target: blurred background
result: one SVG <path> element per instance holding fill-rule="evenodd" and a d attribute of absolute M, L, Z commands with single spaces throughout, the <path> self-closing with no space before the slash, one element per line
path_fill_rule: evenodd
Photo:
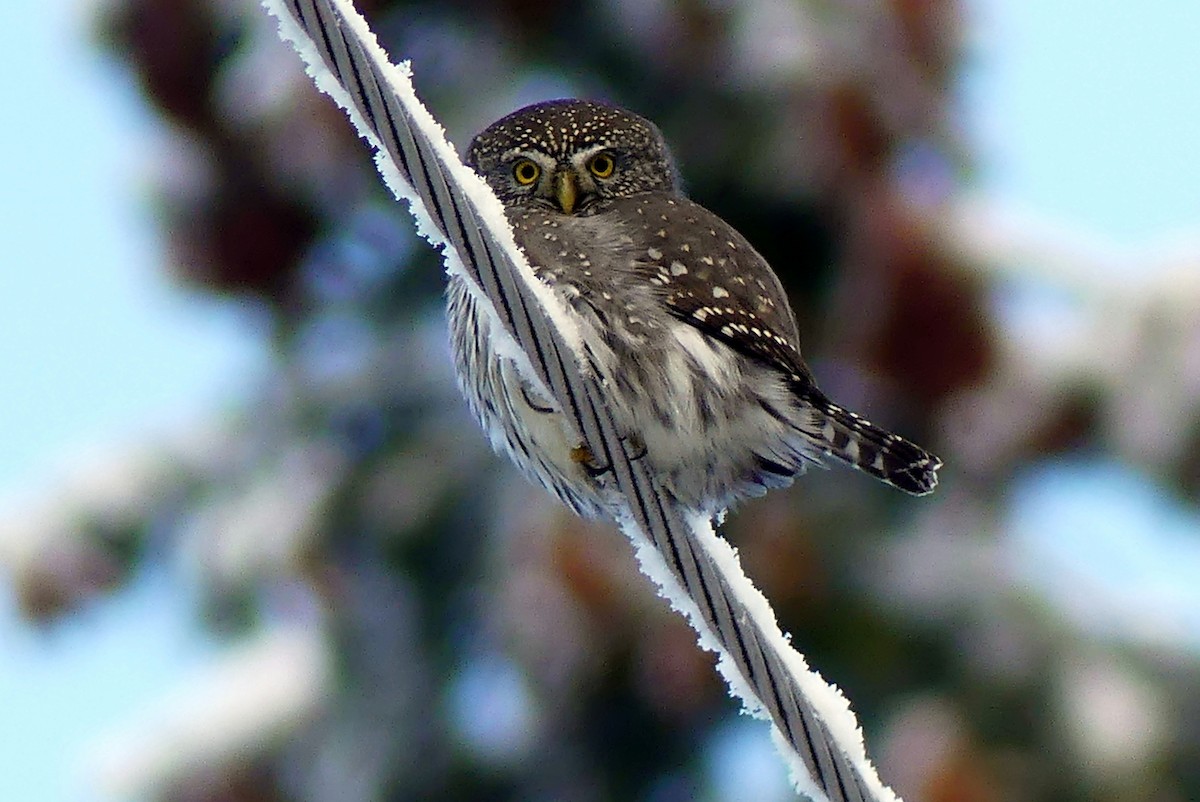
<path fill-rule="evenodd" d="M 443 319 L 441 267 L 376 176 L 369 154 L 250 0 L 94 0 L 9 10 L 0 37 L 6 124 L 0 132 L 0 366 L 0 799 L 61 801 L 508 800 L 768 801 L 794 799 L 763 724 L 740 716 L 692 635 L 638 573 L 623 535 L 572 518 L 490 453 L 453 387 Z M 1141 4 L 770 0 L 417 1 L 357 0 L 387 50 L 412 61 L 418 91 L 459 147 L 488 122 L 526 103 L 570 94 L 612 100 L 656 119 L 674 146 L 692 196 L 736 224 L 777 268 L 796 306 L 810 363 L 830 396 L 935 450 L 947 463 L 937 495 L 914 501 L 843 470 L 821 471 L 732 515 L 724 530 L 808 661 L 849 696 L 882 777 L 910 802 L 1200 800 L 1200 94 L 1200 6 L 1185 0 Z"/>

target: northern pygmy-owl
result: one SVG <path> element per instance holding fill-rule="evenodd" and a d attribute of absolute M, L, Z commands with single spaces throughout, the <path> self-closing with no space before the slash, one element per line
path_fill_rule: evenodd
<path fill-rule="evenodd" d="M 622 433 L 659 478 L 664 489 L 685 506 L 711 514 L 744 497 L 786 484 L 809 464 L 831 455 L 910 494 L 926 494 L 936 486 L 940 459 L 831 402 L 817 387 L 800 353 L 796 320 L 779 281 L 763 257 L 728 223 L 684 196 L 669 151 L 657 127 L 642 117 L 604 104 L 562 99 L 526 107 L 492 124 L 471 142 L 466 159 L 503 202 L 515 236 L 538 278 L 554 289 L 573 314 Z M 497 448 L 506 451 L 524 472 L 581 514 L 601 512 L 604 477 L 555 402 L 534 389 L 495 348 L 488 317 L 478 308 L 462 279 L 454 277 L 448 289 L 452 344 L 463 392 Z"/>

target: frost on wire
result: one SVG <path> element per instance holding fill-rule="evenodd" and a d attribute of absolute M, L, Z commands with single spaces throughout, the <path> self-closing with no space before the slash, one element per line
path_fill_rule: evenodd
<path fill-rule="evenodd" d="M 279 20 L 280 36 L 295 45 L 317 87 L 335 100 L 375 152 L 376 166 L 396 198 L 407 201 L 420 233 L 442 252 L 448 273 L 463 277 L 500 338 L 494 345 L 540 391 L 554 397 L 592 453 L 610 467 L 611 515 L 634 544 L 639 565 L 674 609 L 685 616 L 699 636 L 700 646 L 718 654 L 718 669 L 748 714 L 771 721 L 773 739 L 789 768 L 796 789 L 816 802 L 899 802 L 895 794 L 883 785 L 865 754 L 861 732 L 844 696 L 810 669 L 781 632 L 769 603 L 742 571 L 735 550 L 715 532 L 708 518 L 672 504 L 640 461 L 631 458 L 579 344 L 579 332 L 567 309 L 548 287 L 539 282 L 516 244 L 501 204 L 479 176 L 463 164 L 438 123 L 416 97 L 407 64 L 393 65 L 349 0 L 264 0 L 263 5 Z"/>

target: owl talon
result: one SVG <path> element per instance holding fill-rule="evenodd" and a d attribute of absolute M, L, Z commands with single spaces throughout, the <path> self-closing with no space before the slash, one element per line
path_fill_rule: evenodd
<path fill-rule="evenodd" d="M 589 448 L 584 443 L 571 448 L 570 457 L 572 461 L 580 465 L 588 475 L 594 478 L 599 477 L 610 470 L 610 466 L 602 465 L 597 461 Z"/>

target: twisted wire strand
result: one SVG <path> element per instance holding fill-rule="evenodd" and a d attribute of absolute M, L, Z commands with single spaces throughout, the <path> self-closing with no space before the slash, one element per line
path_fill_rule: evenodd
<path fill-rule="evenodd" d="M 306 59 L 318 58 L 341 88 L 324 86 L 365 130 L 360 131 L 394 166 L 404 186 L 392 189 L 412 200 L 414 213 L 437 230 L 425 233 L 448 244 L 466 276 L 525 355 L 535 375 L 575 423 L 590 451 L 611 470 L 611 482 L 625 504 L 613 513 L 633 540 L 644 538 L 658 554 L 671 577 L 658 579 L 662 590 L 687 616 L 701 637 L 727 658 L 721 670 L 750 711 L 770 718 L 799 789 L 819 802 L 890 802 L 897 797 L 882 785 L 862 753 L 861 741 L 840 745 L 797 679 L 795 666 L 802 661 L 776 630 L 769 633 L 738 590 L 736 578 L 716 560 L 687 511 L 674 504 L 622 438 L 600 387 L 536 295 L 528 267 L 524 274 L 500 235 L 450 170 L 427 128 L 404 97 L 395 88 L 389 66 L 361 18 L 345 0 L 267 0 L 265 6 L 280 18 L 285 37 L 293 38 Z M 681 604 L 669 586 L 672 580 L 687 598 Z M 289 31 L 289 17 L 298 30 Z M 379 168 L 388 177 L 384 159 Z"/>

